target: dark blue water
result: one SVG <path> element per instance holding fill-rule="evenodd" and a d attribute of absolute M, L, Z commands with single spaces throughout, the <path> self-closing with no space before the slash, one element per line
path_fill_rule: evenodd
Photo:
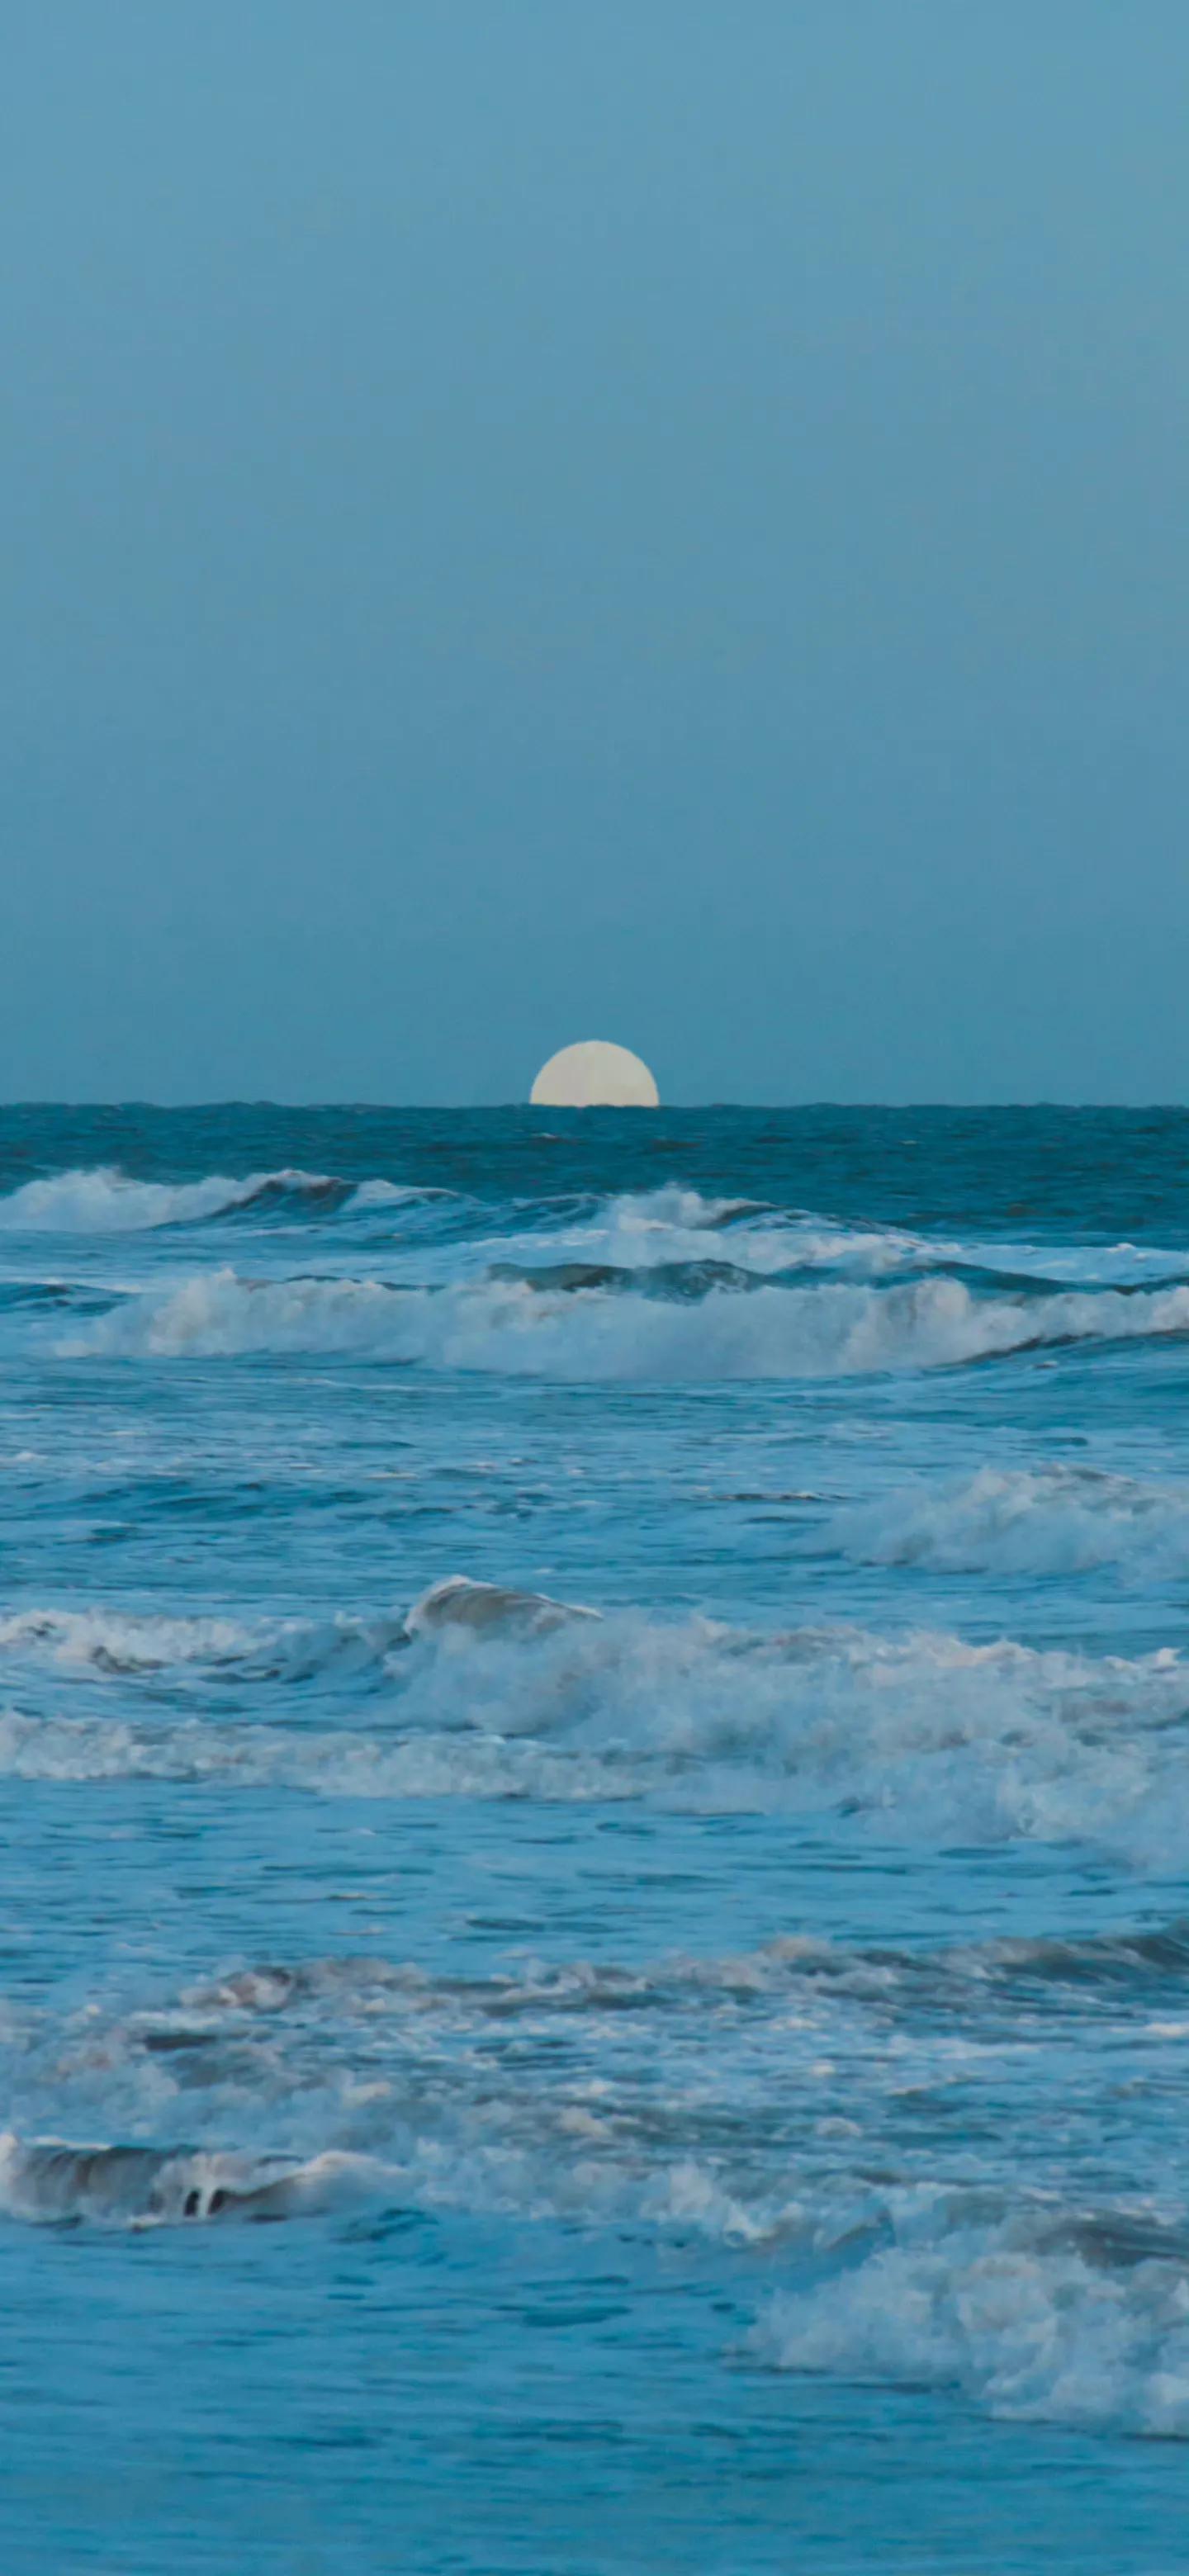
<path fill-rule="evenodd" d="M 1189 1896 L 1189 1115 L 1175 1111 L 426 1112 L 236 1108 L 0 1112 L 0 1798 L 3 1802 L 0 2515 L 5 2575 L 383 2576 L 924 2571 L 1160 2576 L 1182 2566 L 1189 2485 Z"/>

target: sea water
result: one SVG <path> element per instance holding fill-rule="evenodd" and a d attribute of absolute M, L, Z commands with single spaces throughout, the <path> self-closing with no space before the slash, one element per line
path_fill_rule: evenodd
<path fill-rule="evenodd" d="M 7 2576 L 323 2576 L 928 2571 L 1167 2576 L 1185 2565 L 1189 2421 L 1189 1115 L 1084 1111 L 445 1112 L 12 1109 L 0 1118 L 0 1780 L 5 1854 L 0 1899 L 0 2561 Z"/>

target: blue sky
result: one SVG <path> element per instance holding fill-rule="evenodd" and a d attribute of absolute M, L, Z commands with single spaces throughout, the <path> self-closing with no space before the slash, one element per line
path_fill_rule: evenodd
<path fill-rule="evenodd" d="M 541 1059 L 570 1038 L 603 1034 L 639 1049 L 673 1099 L 1183 1099 L 1188 1069 L 1189 15 L 1180 4 L 749 0 L 746 8 L 670 0 L 235 0 L 180 11 L 151 0 L 9 0 L 0 120 L 5 370 L 0 429 L 4 547 L 0 1095 L 494 1101 L 523 1096 Z"/>

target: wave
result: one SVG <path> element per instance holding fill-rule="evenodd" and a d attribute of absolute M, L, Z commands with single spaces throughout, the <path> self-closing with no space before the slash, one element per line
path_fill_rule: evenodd
<path fill-rule="evenodd" d="M 343 1199 L 346 1187 L 326 1176 L 291 1170 L 251 1174 L 239 1179 L 215 1174 L 193 1182 L 172 1184 L 132 1179 L 113 1166 L 72 1170 L 24 1184 L 0 1201 L 0 1229 L 15 1232 L 119 1234 L 201 1222 L 267 1202 L 289 1199 Z"/>
<path fill-rule="evenodd" d="M 1009 1986 L 1065 1988 L 1103 1992 L 1173 1982 L 1181 1986 L 1189 1981 L 1189 1918 L 1182 1917 L 1158 1926 L 1070 1938 L 1005 1938 L 945 1954 L 946 1965 L 960 1975 Z"/>
<path fill-rule="evenodd" d="M 835 1276 L 840 1281 L 890 1281 L 928 1273 L 982 1291 L 1035 1294 L 1187 1285 L 1187 1251 L 1128 1243 L 1101 1245 L 942 1239 L 884 1223 L 868 1224 L 744 1197 L 709 1196 L 675 1181 L 642 1191 L 485 1198 L 441 1186 L 407 1183 L 382 1175 L 358 1178 L 289 1168 L 173 1181 L 137 1179 L 113 1165 L 72 1168 L 20 1184 L 0 1199 L 0 1232 L 103 1235 L 200 1224 L 231 1216 L 293 1209 L 315 1220 L 342 1221 L 348 1241 L 418 1245 L 427 1256 L 452 1250 L 456 1276 L 477 1275 L 498 1256 L 526 1275 L 593 1270 L 630 1280 L 652 1270 L 723 1272 L 748 1281 Z"/>
<path fill-rule="evenodd" d="M 307 2159 L 142 2145 L 82 2146 L 54 2140 L 23 2141 L 11 2132 L 0 2136 L 0 2210 L 7 2216 L 45 2225 L 82 2220 L 134 2228 L 233 2219 L 271 2220 L 320 2214 L 378 2187 L 379 2170 L 365 2158 L 332 2151 Z"/>
<path fill-rule="evenodd" d="M 191 1618 L 110 1610 L 67 1611 L 32 1607 L 0 1617 L 0 1658 L 47 1661 L 66 1670 L 130 1677 L 197 1669 L 205 1675 L 238 1673 L 254 1682 L 276 1680 L 291 1684 L 330 1673 L 369 1672 L 382 1668 L 392 1650 L 408 1641 L 406 1616 L 399 1611 L 367 1617 L 331 1615 L 323 1619 L 272 1620 L 250 1623 L 212 1616 Z"/>
<path fill-rule="evenodd" d="M 597 1267 L 631 1276 L 651 1268 L 723 1261 L 724 1250 L 745 1276 L 835 1268 L 878 1276 L 931 1258 L 923 1239 L 889 1228 L 859 1228 L 743 1200 L 714 1199 L 669 1183 L 649 1192 L 532 1200 L 482 1200 L 450 1189 L 402 1183 L 378 1176 L 361 1181 L 290 1168 L 169 1183 L 132 1178 L 114 1165 L 72 1169 L 22 1184 L 0 1199 L 0 1230 L 16 1233 L 121 1234 L 208 1222 L 229 1215 L 295 1205 L 311 1215 L 341 1220 L 366 1239 L 387 1240 L 393 1218 L 423 1241 L 452 1243 L 471 1266 L 498 1252 L 528 1267 L 562 1253 L 573 1267 Z"/>
<path fill-rule="evenodd" d="M 391 1671 L 391 1656 L 414 1641 L 457 1631 L 469 1636 L 493 1634 L 526 1639 L 600 1616 L 591 1608 L 458 1575 L 433 1584 L 406 1612 L 396 1609 L 367 1616 L 339 1613 L 316 1619 L 293 1618 L 252 1623 L 212 1616 L 186 1617 L 106 1609 L 77 1612 L 32 1606 L 0 1618 L 0 1657 L 44 1659 L 61 1668 L 117 1676 L 154 1675 L 196 1667 L 206 1675 L 239 1671 L 255 1682 L 273 1680 L 290 1684 L 332 1673 Z"/>
<path fill-rule="evenodd" d="M 700 1812 L 773 1810 L 841 1819 L 857 1836 L 941 1847 L 1026 1841 L 1097 1843 L 1140 1865 L 1181 1864 L 1189 1850 L 1189 1670 L 1171 1648 L 1133 1659 L 1038 1651 L 1010 1641 L 976 1646 L 938 1630 L 891 1638 L 858 1629 L 806 1627 L 768 1634 L 696 1619 L 669 1622 L 618 1612 L 604 1617 L 457 1579 L 382 1621 L 299 1623 L 240 1641 L 196 1629 L 173 1643 L 288 1680 L 344 1668 L 374 1694 L 372 1723 L 318 1730 L 295 1711 L 289 1723 L 161 1716 L 157 1694 L 143 1714 L 121 1699 L 119 1717 L 14 1707 L 0 1719 L 0 1775 L 64 1781 L 151 1777 L 357 1798 L 528 1798 L 559 1802 L 647 1799 Z M 100 1678 L 111 1650 L 100 1631 L 50 1629 L 40 1639 L 51 1656 L 85 1653 Z M 119 1636 L 116 1670 L 149 1671 L 165 1640 Z M 27 1623 L 16 1651 L 40 1650 Z"/>
<path fill-rule="evenodd" d="M 695 1190 L 668 1183 L 648 1192 L 624 1193 L 586 1203 L 581 1211 L 550 1201 L 510 1211 L 512 1240 L 501 1245 L 506 1257 L 530 1261 L 548 1250 L 578 1265 L 585 1263 L 629 1275 L 648 1270 L 723 1265 L 756 1277 L 833 1269 L 876 1275 L 914 1267 L 935 1257 L 935 1249 L 918 1236 L 890 1227 L 860 1228 L 798 1210 L 784 1210 L 748 1200 L 705 1198 Z"/>
<path fill-rule="evenodd" d="M 1176 1580 L 1189 1575 L 1189 1491 L 1155 1486 L 1081 1466 L 1050 1465 L 1036 1470 L 981 1469 L 973 1476 L 902 1489 L 873 1502 L 837 1513 L 827 1525 L 820 1544 L 866 1564 L 917 1567 L 940 1572 L 983 1572 L 1022 1577 L 1072 1575 L 1115 1567 L 1138 1580 Z"/>
<path fill-rule="evenodd" d="M 846 2256 L 813 2285 L 776 2294 L 751 2336 L 751 2355 L 772 2367 L 923 2387 L 958 2388 L 996 2417 L 1020 2421 L 1054 2421 L 1094 2429 L 1189 2439 L 1189 2249 L 1183 2236 L 1156 2221 L 1150 2209 L 1068 2212 L 1045 2200 L 1010 2202 L 985 2191 L 920 2186 L 886 2193 L 868 2225 L 868 2250 L 858 2255 L 853 2235 Z"/>
<path fill-rule="evenodd" d="M 545 1636 L 572 1624 L 600 1618 L 599 1612 L 585 1605 L 565 1603 L 546 1595 L 479 1581 L 460 1575 L 444 1579 L 427 1590 L 412 1607 L 405 1623 L 405 1633 L 410 1639 L 451 1630 L 482 1634 L 494 1631 L 504 1636 Z"/>
<path fill-rule="evenodd" d="M 530 1958 L 467 1978 L 367 1954 L 227 1964 L 162 2004 L 109 2019 L 92 1996 L 36 2028 L 20 2081 L 47 2094 L 115 2095 L 135 2123 L 165 2127 L 166 2144 L 87 2143 L 22 2127 L 0 2139 L 0 2212 L 17 2221 L 139 2230 L 332 2215 L 369 2203 L 410 2222 L 451 2209 L 599 2230 L 611 2223 L 653 2246 L 746 2246 L 751 2280 L 770 2284 L 745 2348 L 753 2365 L 910 2387 L 956 2388 L 993 2415 L 1168 2437 L 1189 2435 L 1189 2243 L 1172 2138 L 1161 2158 L 1170 2198 L 1147 2181 L 1142 2138 L 1114 2132 L 1115 2158 L 1138 2148 L 1144 2180 L 1133 2196 L 1103 2181 L 1099 2145 L 1048 2137 L 1036 2087 L 1038 2056 L 1060 2050 L 1115 2101 L 1124 2033 L 1164 2048 L 1167 2089 L 1175 2025 L 1150 2021 L 1150 1979 L 1189 1974 L 1185 1924 L 1060 1944 L 991 1941 L 962 1952 L 840 1951 L 810 1934 L 739 1954 L 552 1963 Z M 990 2029 L 952 1989 L 1038 1976 L 1067 1986 L 1042 2034 L 1029 1991 Z M 971 2129 L 955 2135 L 953 2082 L 981 2087 Z M 226 2123 L 263 2128 L 268 2149 L 225 2146 Z M 1102 1989 L 1137 1984 L 1106 2021 Z M 214 2137 L 185 2145 L 188 2116 Z"/>
<path fill-rule="evenodd" d="M 363 1735 L 345 1730 L 322 1734 L 264 1726 L 228 1726 L 191 1720 L 171 1726 L 32 1716 L 12 1711 L 0 1715 L 0 1776 L 67 1784 L 154 1778 L 194 1786 L 222 1783 L 246 1789 L 291 1790 L 330 1798 L 532 1800 L 547 1803 L 605 1802 L 639 1797 L 646 1784 L 614 1764 L 532 1743 L 506 1743 L 477 1730 L 471 1738 Z"/>
<path fill-rule="evenodd" d="M 745 1295 L 716 1285 L 694 1303 L 589 1289 L 537 1292 L 522 1281 L 478 1281 L 441 1289 L 396 1288 L 378 1279 L 300 1277 L 254 1281 L 225 1266 L 165 1290 L 130 1296 L 56 1349 L 67 1357 L 219 1358 L 252 1355 L 324 1355 L 579 1382 L 813 1378 L 948 1367 L 1072 1343 L 1113 1343 L 1189 1332 L 1189 1288 L 1061 1293 L 1034 1297 L 976 1297 L 957 1279 L 933 1276 L 883 1289 L 831 1280 L 812 1288 L 760 1286 Z"/>
<path fill-rule="evenodd" d="M 421 1210 L 462 1219 L 478 1231 L 502 1213 L 510 1225 L 551 1233 L 585 1217 L 587 1230 L 603 1239 L 621 1237 L 624 1261 L 671 1257 L 664 1248 L 675 1240 L 694 1238 L 699 1245 L 723 1226 L 756 1213 L 752 1202 L 704 1199 L 696 1192 L 669 1185 L 648 1193 L 507 1203 L 481 1201 L 446 1188 L 401 1183 L 379 1175 L 360 1181 L 291 1167 L 235 1177 L 214 1173 L 184 1182 L 149 1181 L 131 1176 L 115 1165 L 75 1167 L 21 1184 L 0 1199 L 0 1228 L 16 1231 L 121 1232 L 196 1222 L 265 1201 L 292 1198 L 316 1201 L 327 1213 L 354 1216 Z M 838 1228 L 821 1242 L 824 1257 L 833 1257 L 827 1247 L 870 1244 L 874 1250 L 899 1238 L 859 1235 Z"/>
<path fill-rule="evenodd" d="M 624 2013 L 700 2015 L 710 2001 L 773 2006 L 780 2014 L 802 1992 L 842 1996 L 898 2014 L 918 2031 L 929 2008 L 948 2035 L 956 2008 L 967 2015 L 982 2002 L 1014 2014 L 1023 1999 L 1031 2013 L 1043 1997 L 1059 2010 L 1091 2005 L 1097 2035 L 1100 1999 L 1134 2002 L 1145 2016 L 1155 1995 L 1189 1987 L 1189 1918 L 1073 1938 L 1003 1937 L 923 1951 L 882 1944 L 847 1948 L 814 1933 L 778 1934 L 750 1951 L 706 1955 L 674 1951 L 647 1965 L 581 1957 L 557 1966 L 541 1960 L 486 1974 L 435 1976 L 415 1964 L 364 1953 L 249 1964 L 185 1989 L 180 2000 L 188 2015 L 266 2016 L 322 2008 L 333 2028 L 347 2009 L 374 2019 L 384 2009 L 482 2022 Z"/>

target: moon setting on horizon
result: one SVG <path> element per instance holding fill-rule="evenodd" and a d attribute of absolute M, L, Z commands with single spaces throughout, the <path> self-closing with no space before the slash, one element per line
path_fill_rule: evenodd
<path fill-rule="evenodd" d="M 642 1060 L 630 1050 L 613 1043 L 593 1040 L 574 1043 L 555 1053 L 539 1071 L 530 1094 L 531 1105 L 577 1107 L 604 1106 L 658 1108 L 659 1094 L 654 1077 Z"/>

